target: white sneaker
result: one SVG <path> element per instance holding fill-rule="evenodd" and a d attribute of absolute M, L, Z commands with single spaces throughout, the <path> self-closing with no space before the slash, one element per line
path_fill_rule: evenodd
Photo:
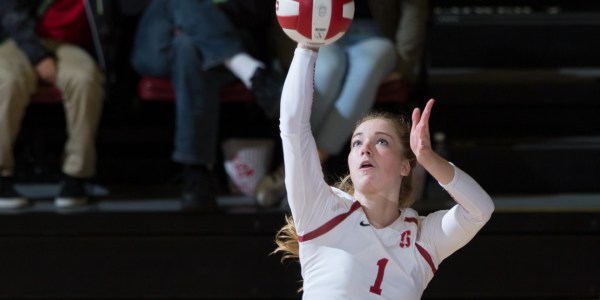
<path fill-rule="evenodd" d="M 88 203 L 88 201 L 87 197 L 56 197 L 54 203 L 57 208 L 69 208 L 76 207 L 84 205 Z"/>
<path fill-rule="evenodd" d="M 8 210 L 17 209 L 25 207 L 29 205 L 29 201 L 27 198 L 20 196 L 16 196 L 18 197 L 0 197 L 0 210 Z"/>
<path fill-rule="evenodd" d="M 273 172 L 263 177 L 258 183 L 255 190 L 255 196 L 257 203 L 261 206 L 265 207 L 269 207 L 274 205 L 283 199 L 286 193 L 285 184 L 285 172 L 284 167 L 285 166 L 281 165 Z"/>
<path fill-rule="evenodd" d="M 21 208 L 29 205 L 29 200 L 16 191 L 13 184 L 12 177 L 0 177 L 0 209 L 4 210 L 4 209 L 8 210 Z"/>
<path fill-rule="evenodd" d="M 61 183 L 60 189 L 58 195 L 55 199 L 54 203 L 57 208 L 69 208 L 81 206 L 88 203 L 88 198 L 85 185 L 87 183 L 84 179 L 72 177 L 67 175 L 65 175 Z"/>

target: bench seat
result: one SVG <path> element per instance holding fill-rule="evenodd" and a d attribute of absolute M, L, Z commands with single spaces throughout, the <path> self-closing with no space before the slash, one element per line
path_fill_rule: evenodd
<path fill-rule="evenodd" d="M 140 79 L 138 86 L 138 93 L 140 100 L 145 101 L 167 101 L 165 102 L 175 101 L 175 94 L 171 80 L 146 76 Z M 408 101 L 410 86 L 403 81 L 398 80 L 383 83 L 380 87 L 376 99 L 376 104 L 392 104 L 396 103 L 400 104 Z M 221 101 L 226 103 L 239 102 L 251 102 L 255 99 L 250 91 L 245 87 L 241 81 L 237 81 L 224 87 L 221 91 Z M 36 92 L 31 99 L 31 103 L 57 103 L 62 102 L 61 92 L 54 86 L 49 84 L 41 83 Z"/>

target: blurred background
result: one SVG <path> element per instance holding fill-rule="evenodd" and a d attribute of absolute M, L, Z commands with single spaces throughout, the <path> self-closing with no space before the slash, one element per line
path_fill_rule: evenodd
<path fill-rule="evenodd" d="M 473 176 L 491 194 L 497 208 L 491 220 L 473 241 L 443 262 L 425 292 L 423 299 L 600 299 L 600 2 L 587 0 L 430 0 L 426 46 L 416 83 L 408 88 L 394 89 L 378 101 L 376 106 L 401 112 L 423 105 L 428 98 L 438 99 L 430 122 L 436 150 Z M 150 86 L 132 70 L 129 61 L 133 34 L 146 1 L 123 1 L 118 4 L 118 47 L 112 55 L 111 92 L 106 104 L 98 135 L 98 173 L 93 183 L 94 204 L 81 210 L 57 211 L 52 204 L 65 135 L 63 106 L 51 101 L 36 101 L 29 107 L 17 145 L 18 189 L 36 200 L 33 206 L 17 212 L 0 213 L 0 299 L 100 298 L 129 299 L 300 299 L 301 276 L 298 264 L 270 254 L 275 247 L 274 236 L 288 214 L 284 205 L 258 206 L 253 198 L 230 191 L 226 171 L 220 170 L 222 214 L 186 214 L 181 212 L 178 168 L 169 160 L 173 144 L 174 110 L 172 90 L 153 81 Z M 274 141 L 273 167 L 282 161 L 277 121 L 266 119 L 259 108 L 242 93 L 233 92 L 222 106 L 220 139 L 269 139 Z M 414 207 L 422 214 L 450 207 L 452 201 L 431 178 L 426 178 L 421 198 Z M 342 175 L 345 155 L 332 159 L 330 173 Z"/>

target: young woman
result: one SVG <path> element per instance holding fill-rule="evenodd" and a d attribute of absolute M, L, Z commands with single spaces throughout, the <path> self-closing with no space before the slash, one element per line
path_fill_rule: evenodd
<path fill-rule="evenodd" d="M 489 219 L 494 208 L 491 198 L 471 177 L 434 152 L 431 146 L 428 123 L 434 101 L 430 99 L 422 113 L 418 108 L 413 111 L 411 129 L 402 121 L 385 114 L 367 116 L 355 129 L 351 141 L 351 151 L 348 158 L 349 178 L 339 189 L 328 186 L 324 179 L 316 145 L 310 126 L 310 115 L 313 95 L 314 69 L 318 51 L 299 44 L 287 76 L 282 95 L 280 126 L 283 148 L 288 198 L 293 218 L 277 235 L 278 251 L 285 252 L 284 257 L 298 257 L 302 268 L 304 299 L 419 299 L 441 261 L 468 242 Z M 424 217 L 410 208 L 410 176 L 416 162 L 422 165 L 459 204 L 448 210 L 436 212 Z"/>

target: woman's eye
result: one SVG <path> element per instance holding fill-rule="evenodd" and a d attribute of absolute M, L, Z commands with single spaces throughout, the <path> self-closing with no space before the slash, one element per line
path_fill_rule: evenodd
<path fill-rule="evenodd" d="M 353 141 L 351 145 L 353 146 L 351 147 L 356 147 L 361 145 L 361 142 L 359 141 Z"/>
<path fill-rule="evenodd" d="M 377 141 L 377 144 L 384 145 L 388 145 L 388 144 L 387 140 L 383 139 L 381 139 Z"/>

